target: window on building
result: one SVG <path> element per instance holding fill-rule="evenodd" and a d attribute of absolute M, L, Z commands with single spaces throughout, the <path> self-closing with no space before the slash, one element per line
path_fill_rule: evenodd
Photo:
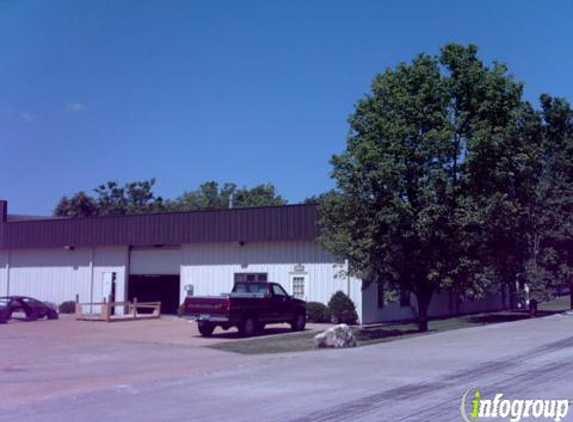
<path fill-rule="evenodd" d="M 403 286 L 401 286 L 400 291 L 400 306 L 403 307 L 409 307 L 411 303 L 410 300 L 410 290 Z"/>
<path fill-rule="evenodd" d="M 235 283 L 240 282 L 267 282 L 268 278 L 267 273 L 235 273 L 234 276 L 234 281 Z"/>
<path fill-rule="evenodd" d="M 384 306 L 385 299 L 384 296 L 384 288 L 383 283 L 376 283 L 377 285 L 377 304 L 378 308 L 383 308 Z"/>
<path fill-rule="evenodd" d="M 292 290 L 291 290 L 294 297 L 300 299 L 304 299 L 305 297 L 305 277 L 303 276 L 293 276 L 292 279 Z"/>

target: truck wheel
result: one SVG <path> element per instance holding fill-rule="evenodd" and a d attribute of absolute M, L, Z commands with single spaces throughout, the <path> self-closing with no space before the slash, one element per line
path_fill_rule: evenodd
<path fill-rule="evenodd" d="M 200 321 L 198 324 L 198 329 L 201 335 L 205 337 L 209 337 L 211 336 L 213 332 L 215 327 L 211 324 L 206 322 Z"/>
<path fill-rule="evenodd" d="M 248 318 L 243 321 L 243 322 L 239 328 L 240 333 L 241 335 L 246 337 L 251 336 L 256 332 L 257 325 L 256 321 L 252 318 Z"/>
<path fill-rule="evenodd" d="M 291 327 L 293 331 L 302 331 L 305 329 L 306 321 L 306 317 L 304 313 L 298 313 L 300 314 L 296 314 L 292 322 L 291 323 Z"/>

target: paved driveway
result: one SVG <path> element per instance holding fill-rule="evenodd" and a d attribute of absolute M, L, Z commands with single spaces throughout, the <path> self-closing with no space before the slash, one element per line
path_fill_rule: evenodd
<path fill-rule="evenodd" d="M 118 420 L 157 421 L 169 420 L 232 421 L 460 421 L 459 402 L 466 389 L 480 387 L 486 396 L 499 391 L 513 398 L 573 398 L 573 317 L 555 316 L 547 318 L 449 332 L 349 350 L 323 351 L 256 357 L 247 357 L 209 350 L 204 356 L 208 363 L 202 371 L 183 370 L 197 364 L 193 359 L 201 359 L 205 349 L 163 345 L 155 349 L 157 361 L 169 360 L 170 376 L 146 359 L 151 375 L 125 382 L 118 378 L 114 383 L 82 393 L 62 395 L 28 402 L 4 400 L 6 389 L 0 391 L 0 401 L 5 409 L 0 414 L 0 420 L 53 421 L 98 421 L 109 418 Z M 0 383 L 23 376 L 32 380 L 40 377 L 47 387 L 54 370 L 43 372 L 39 363 L 20 372 L 2 372 Z M 71 361 L 91 367 L 106 368 L 100 363 L 85 360 L 73 352 Z M 104 359 L 109 350 L 89 354 L 90 359 Z M 136 353 L 134 366 L 143 362 Z M 121 351 L 131 356 L 133 349 Z M 573 412 L 567 420 L 573 420 Z M 104 370 L 102 377 L 109 376 Z"/>

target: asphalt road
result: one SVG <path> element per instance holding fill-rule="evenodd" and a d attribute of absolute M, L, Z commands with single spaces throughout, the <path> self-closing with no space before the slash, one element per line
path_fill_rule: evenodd
<path fill-rule="evenodd" d="M 125 384 L 118 384 L 94 391 L 5 407 L 0 414 L 0 421 L 93 421 L 112 420 L 147 422 L 166 421 L 294 421 L 298 422 L 373 421 L 462 421 L 459 409 L 461 397 L 468 388 L 481 388 L 484 397 L 500 392 L 511 399 L 573 398 L 573 316 L 557 316 L 424 336 L 362 348 L 277 355 L 255 360 L 235 361 L 235 366 Z M 573 410 L 565 420 L 573 420 Z"/>

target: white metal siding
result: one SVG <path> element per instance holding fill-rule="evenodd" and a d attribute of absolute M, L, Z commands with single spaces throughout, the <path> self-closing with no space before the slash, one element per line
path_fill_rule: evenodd
<path fill-rule="evenodd" d="M 406 307 L 401 307 L 399 302 L 387 303 L 381 308 L 378 307 L 378 286 L 374 283 L 370 283 L 363 291 L 363 314 L 362 316 L 364 324 L 383 321 L 392 321 L 413 318 L 412 310 L 410 306 Z M 415 300 L 413 296 L 411 296 L 411 303 L 414 304 Z"/>
<path fill-rule="evenodd" d="M 361 315 L 362 298 L 361 289 L 361 281 L 340 275 L 345 265 L 338 262 L 329 254 L 312 241 L 299 241 L 297 242 L 282 242 L 248 243 L 243 246 L 236 244 L 202 244 L 184 245 L 182 249 L 181 288 L 181 300 L 185 295 L 184 287 L 189 284 L 194 285 L 194 295 L 216 295 L 230 291 L 233 285 L 234 273 L 243 272 L 259 272 L 268 273 L 268 280 L 279 283 L 291 294 L 291 277 L 295 270 L 295 266 L 304 266 L 304 272 L 307 276 L 306 300 L 327 303 L 335 291 L 340 290 L 350 295 L 357 308 L 357 312 Z"/>
<path fill-rule="evenodd" d="M 383 308 L 378 308 L 377 297 L 377 285 L 373 283 L 363 290 L 363 322 L 365 324 L 378 322 L 414 319 L 417 312 L 417 300 L 413 294 L 410 298 L 411 305 L 406 307 L 401 307 L 399 301 L 385 304 Z M 467 301 L 460 304 L 458 310 L 459 314 L 490 311 L 502 309 L 501 294 L 489 294 L 484 299 L 473 301 Z M 451 302 L 449 292 L 442 292 L 433 295 L 428 311 L 429 317 L 439 317 L 448 316 L 454 314 L 455 310 Z"/>
<path fill-rule="evenodd" d="M 74 250 L 52 249 L 12 250 L 10 258 L 10 295 L 32 296 L 38 299 L 58 304 L 67 300 L 74 300 L 76 293 L 86 299 L 90 297 L 91 279 L 91 262 L 92 248 L 78 248 Z"/>
<path fill-rule="evenodd" d="M 9 255 L 7 250 L 0 250 L 0 296 L 4 296 L 8 294 L 8 275 Z"/>
<path fill-rule="evenodd" d="M 77 248 L 73 250 L 66 250 L 58 248 L 44 249 L 14 250 L 10 251 L 10 265 L 9 269 L 10 285 L 10 295 L 21 295 L 34 297 L 41 300 L 59 304 L 65 301 L 74 300 L 77 293 L 81 302 L 100 301 L 101 285 L 100 281 L 104 272 L 115 272 L 117 276 L 116 293 L 116 300 L 123 300 L 125 296 L 125 269 L 127 261 L 127 247 L 99 247 L 97 248 Z M 6 286 L 7 272 L 6 267 L 8 251 L 0 251 L 0 290 L 1 295 L 6 294 Z"/>
<path fill-rule="evenodd" d="M 130 274 L 137 275 L 179 275 L 182 261 L 182 254 L 180 248 L 139 248 L 131 250 L 130 263 Z"/>

